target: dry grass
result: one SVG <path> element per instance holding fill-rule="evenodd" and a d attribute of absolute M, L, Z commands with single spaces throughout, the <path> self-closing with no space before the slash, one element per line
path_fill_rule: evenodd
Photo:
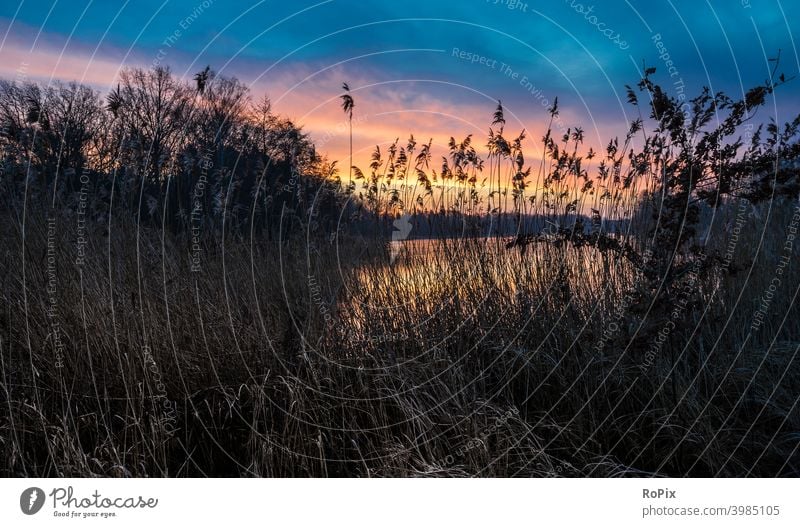
<path fill-rule="evenodd" d="M 24 238 L 18 221 L 6 217 L 2 225 L 2 416 L 0 422 L 3 475 L 54 476 L 222 476 L 420 476 L 797 475 L 800 470 L 800 413 L 796 407 L 800 384 L 797 355 L 800 338 L 795 295 L 798 286 L 797 251 L 761 330 L 746 337 L 761 295 L 771 279 L 791 209 L 774 206 L 767 223 L 768 235 L 749 276 L 746 269 L 756 241 L 742 233 L 733 261 L 746 270 L 693 284 L 691 302 L 649 365 L 645 357 L 649 341 L 670 315 L 624 299 L 642 285 L 627 261 L 608 252 L 543 244 L 529 247 L 524 254 L 481 240 L 437 241 L 429 249 L 407 252 L 395 266 L 383 265 L 385 249 L 358 238 L 277 244 L 216 237 L 205 240 L 201 273 L 190 272 L 187 240 L 144 229 L 137 240 L 135 226 L 123 223 L 90 231 L 85 265 L 76 268 L 72 217 L 58 216 L 52 248 L 58 272 L 54 290 L 47 290 L 47 227 L 40 213 L 28 211 Z M 64 367 L 59 367 L 52 322 L 59 322 Z M 720 230 L 711 240 L 722 251 L 730 237 Z M 744 232 L 765 220 L 749 217 Z"/>

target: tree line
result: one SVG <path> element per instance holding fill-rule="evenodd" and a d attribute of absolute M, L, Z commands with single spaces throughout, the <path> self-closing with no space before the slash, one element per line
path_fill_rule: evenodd
<path fill-rule="evenodd" d="M 176 231 L 187 231 L 199 223 L 208 226 L 226 225 L 226 232 L 254 230 L 270 238 L 286 235 L 299 220 L 308 219 L 313 205 L 316 221 L 336 222 L 343 200 L 335 165 L 317 153 L 308 135 L 290 119 L 276 115 L 267 96 L 254 99 L 249 88 L 238 79 L 215 74 L 208 66 L 190 81 L 178 80 L 168 67 L 128 68 L 120 73 L 117 86 L 105 95 L 86 85 L 56 81 L 46 85 L 33 82 L 0 80 L 0 153 L 2 164 L 3 208 L 19 208 L 21 197 L 57 209 L 76 207 L 88 197 L 87 214 L 98 221 L 117 211 L 144 223 L 159 224 Z"/>

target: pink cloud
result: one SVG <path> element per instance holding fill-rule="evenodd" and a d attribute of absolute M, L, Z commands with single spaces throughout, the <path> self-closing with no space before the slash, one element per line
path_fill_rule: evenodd
<path fill-rule="evenodd" d="M 23 80 L 27 79 L 47 82 L 52 79 L 73 80 L 96 87 L 107 87 L 112 83 L 122 65 L 104 57 L 96 57 L 92 59 L 91 55 L 73 54 L 66 51 L 62 56 L 61 52 L 52 49 L 38 48 L 31 50 L 12 43 L 5 45 L 0 53 L 2 60 L 0 64 L 0 74 L 3 78 Z"/>

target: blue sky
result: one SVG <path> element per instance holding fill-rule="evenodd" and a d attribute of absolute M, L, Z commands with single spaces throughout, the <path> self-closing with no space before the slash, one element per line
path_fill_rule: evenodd
<path fill-rule="evenodd" d="M 52 78 L 78 79 L 107 90 L 121 66 L 147 66 L 157 59 L 186 77 L 207 65 L 252 84 L 255 93 L 267 92 L 280 112 L 299 120 L 318 139 L 328 130 L 328 149 L 339 153 L 344 141 L 336 131 L 341 120 L 337 98 L 342 80 L 353 86 L 357 112 L 363 120 L 356 133 L 361 149 L 411 133 L 441 137 L 486 131 L 497 98 L 508 108 L 509 122 L 536 131 L 542 126 L 547 104 L 558 95 L 566 125 L 580 124 L 598 140 L 610 133 L 623 133 L 632 109 L 624 103 L 624 85 L 637 82 L 643 64 L 658 68 L 657 78 L 676 95 L 681 80 L 689 96 L 705 85 L 735 95 L 768 77 L 769 59 L 782 50 L 782 71 L 791 77 L 800 70 L 796 44 L 799 40 L 800 2 L 765 0 L 664 1 L 559 1 L 469 0 L 460 2 L 422 1 L 222 1 L 23 1 L 8 0 L 0 5 L 2 75 L 48 80 Z M 778 91 L 766 115 L 787 121 L 800 111 L 796 84 L 800 79 Z M 669 53 L 673 76 L 668 73 L 665 53 Z"/>

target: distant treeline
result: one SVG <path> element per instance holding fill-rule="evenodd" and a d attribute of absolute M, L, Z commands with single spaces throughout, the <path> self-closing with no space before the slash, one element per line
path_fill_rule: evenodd
<path fill-rule="evenodd" d="M 404 220 L 402 216 L 390 222 L 377 223 L 373 221 L 366 221 L 362 214 L 361 221 L 351 223 L 350 229 L 359 230 L 364 234 L 391 236 L 396 231 L 408 231 L 402 234 L 403 239 L 454 238 L 496 237 L 511 237 L 523 234 L 556 234 L 568 230 L 587 234 L 593 231 L 600 230 L 605 233 L 624 234 L 630 225 L 630 220 L 622 219 L 600 219 L 597 215 L 593 218 L 582 214 L 575 214 L 557 218 L 542 214 L 528 214 L 520 215 L 500 214 L 492 215 L 478 214 L 472 215 L 453 211 L 419 212 L 407 217 L 411 228 L 403 229 Z M 377 230 L 374 225 L 381 225 Z"/>
<path fill-rule="evenodd" d="M 101 223 L 118 211 L 120 217 L 194 235 L 224 226 L 227 233 L 256 233 L 268 239 L 283 239 L 302 230 L 327 235 L 344 227 L 361 234 L 392 234 L 395 220 L 409 214 L 413 217 L 411 237 L 537 234 L 547 230 L 569 237 L 573 232 L 618 233 L 634 221 L 640 233 L 666 252 L 689 247 L 700 234 L 702 210 L 715 208 L 732 199 L 744 199 L 754 204 L 780 196 L 794 198 L 800 191 L 798 117 L 781 127 L 774 123 L 756 127 L 749 122 L 777 87 L 787 82 L 782 76 L 749 90 L 741 101 L 705 90 L 690 101 L 691 112 L 652 81 L 652 68 L 636 86 L 648 97 L 649 117 L 632 122 L 623 140 L 611 139 L 604 151 L 583 151 L 583 129 L 570 128 L 560 137 L 551 128 L 558 115 L 557 101 L 550 110 L 550 124 L 542 141 L 542 157 L 525 157 L 526 130 L 509 137 L 502 104 L 498 103 L 487 140 L 488 156 L 481 156 L 471 135 L 460 141 L 451 138 L 439 165 L 432 156 L 432 141 L 418 143 L 412 135 L 405 145 L 396 141 L 383 151 L 376 145 L 367 171 L 349 166 L 347 184 L 338 179 L 336 164 L 317 154 L 314 144 L 298 125 L 273 113 L 268 97 L 253 102 L 249 89 L 237 79 L 214 74 L 208 67 L 188 82 L 176 78 L 167 67 L 123 69 L 116 87 L 104 96 L 84 84 L 53 82 L 46 86 L 35 83 L 0 80 L 0 207 L 18 211 L 22 200 L 57 210 L 75 210 Z M 353 126 L 353 100 L 346 83 L 343 108 Z M 628 103 L 639 106 L 638 93 L 628 87 Z"/>

